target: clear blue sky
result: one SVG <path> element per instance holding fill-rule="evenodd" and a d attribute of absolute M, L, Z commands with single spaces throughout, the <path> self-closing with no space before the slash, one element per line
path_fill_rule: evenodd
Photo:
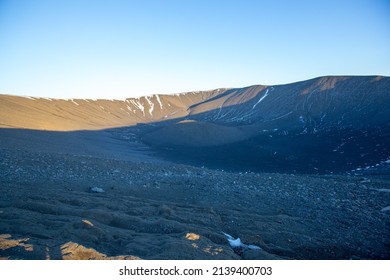
<path fill-rule="evenodd" d="M 337 0 L 316 1 L 244 0 L 229 1 L 197 0 L 126 1 L 48 0 L 0 0 L 0 93 L 61 98 L 119 98 L 160 93 L 170 93 L 226 87 L 240 87 L 255 84 L 283 84 L 324 75 L 390 75 L 390 0 L 349 1 Z"/>

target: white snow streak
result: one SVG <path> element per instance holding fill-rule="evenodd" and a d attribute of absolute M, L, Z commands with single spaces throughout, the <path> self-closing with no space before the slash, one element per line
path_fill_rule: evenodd
<path fill-rule="evenodd" d="M 163 108 L 163 106 L 159 97 L 159 95 L 156 95 L 156 97 L 161 109 Z"/>
<path fill-rule="evenodd" d="M 152 113 L 154 109 L 154 103 L 150 100 L 148 96 L 145 97 L 145 98 L 148 103 L 150 107 L 149 109 L 149 113 L 152 117 Z"/>
<path fill-rule="evenodd" d="M 79 104 L 72 99 L 70 101 L 76 105 L 79 106 Z"/>
<path fill-rule="evenodd" d="M 272 121 L 280 119 L 285 117 L 293 113 L 293 111 L 291 111 L 281 116 L 277 117 L 273 119 L 268 120 L 271 121 Z"/>
<path fill-rule="evenodd" d="M 143 115 L 144 116 L 145 116 L 144 107 L 140 102 L 141 101 L 130 100 L 130 102 L 140 110 L 142 111 Z"/>
<path fill-rule="evenodd" d="M 258 101 L 253 107 L 252 109 L 253 109 L 266 97 L 267 97 L 269 89 L 267 89 L 265 95 L 261 97 Z"/>

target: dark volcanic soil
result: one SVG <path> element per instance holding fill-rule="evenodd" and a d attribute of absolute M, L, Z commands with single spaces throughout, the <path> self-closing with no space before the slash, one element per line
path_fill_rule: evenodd
<path fill-rule="evenodd" d="M 115 258 L 172 259 L 390 259 L 390 181 L 385 178 L 348 176 L 293 175 L 270 173 L 232 173 L 163 162 L 141 162 L 62 153 L 35 151 L 29 149 L 11 148 L 4 144 L 0 151 L 0 257 L 7 259 L 100 259 Z M 222 232 L 241 238 L 243 243 L 260 246 L 262 250 L 233 250 Z M 105 192 L 96 194 L 90 191 L 90 187 L 101 187 Z"/>

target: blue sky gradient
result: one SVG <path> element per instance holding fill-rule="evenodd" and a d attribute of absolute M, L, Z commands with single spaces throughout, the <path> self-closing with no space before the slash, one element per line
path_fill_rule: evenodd
<path fill-rule="evenodd" d="M 157 1 L 133 1 L 115 0 L 111 1 L 63 0 L 0 0 L 0 93 L 59 98 L 121 98 L 159 93 L 171 93 L 227 87 L 241 87 L 256 84 L 283 84 L 325 75 L 390 75 L 390 0 L 355 1 L 349 0 L 307 1 L 251 1 L 247 0 L 227 1 L 184 1 L 165 0 Z"/>

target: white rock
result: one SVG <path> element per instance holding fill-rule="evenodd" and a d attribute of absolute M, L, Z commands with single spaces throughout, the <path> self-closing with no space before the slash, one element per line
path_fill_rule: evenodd
<path fill-rule="evenodd" d="M 381 209 L 382 212 L 389 211 L 390 211 L 390 206 L 388 206 Z"/>
<path fill-rule="evenodd" d="M 92 192 L 99 193 L 104 193 L 105 192 L 102 188 L 96 187 L 90 187 L 90 191 Z"/>

